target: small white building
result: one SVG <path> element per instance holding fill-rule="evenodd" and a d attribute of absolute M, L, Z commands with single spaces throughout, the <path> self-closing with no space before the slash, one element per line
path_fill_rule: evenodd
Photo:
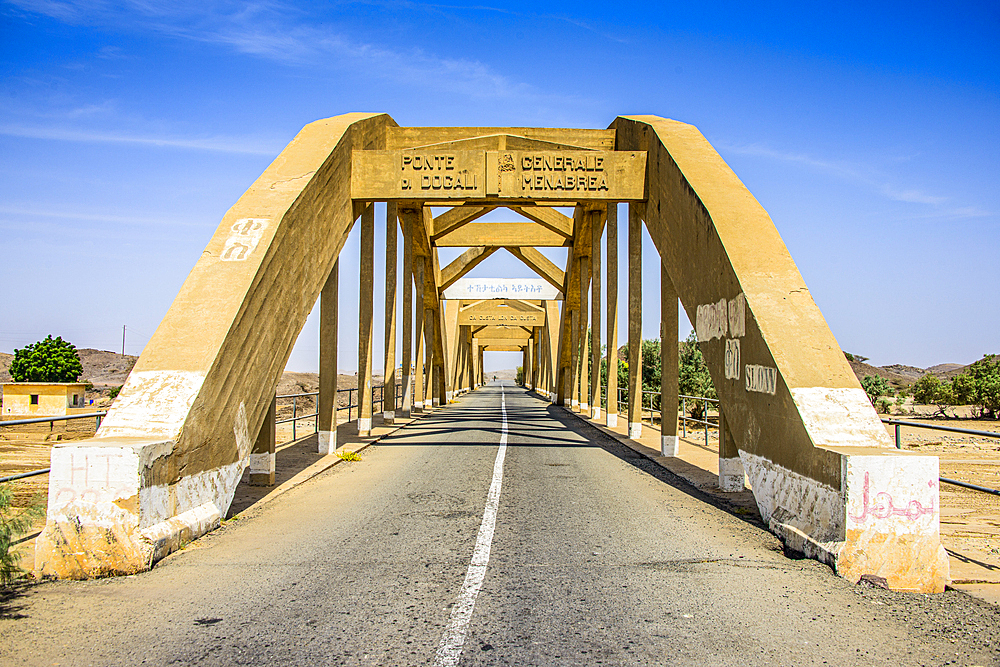
<path fill-rule="evenodd" d="M 3 394 L 2 413 L 3 417 L 63 416 L 85 411 L 85 393 L 86 385 L 82 383 L 18 382 L 2 384 Z"/>

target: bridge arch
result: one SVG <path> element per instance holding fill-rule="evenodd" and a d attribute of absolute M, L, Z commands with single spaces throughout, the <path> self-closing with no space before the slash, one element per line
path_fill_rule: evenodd
<path fill-rule="evenodd" d="M 386 114 L 348 114 L 308 124 L 227 213 L 148 344 L 94 439 L 53 448 L 47 524 L 37 543 L 37 562 L 45 573 L 72 578 L 140 571 L 188 539 L 218 525 L 247 466 L 273 464 L 273 454 L 255 449 L 291 348 L 317 298 L 321 305 L 320 448 L 335 450 L 331 387 L 336 377 L 337 259 L 354 224 L 361 224 L 359 387 L 364 397 L 371 381 L 374 201 L 385 201 L 394 254 L 397 220 L 403 234 L 403 410 L 442 403 L 482 382 L 481 351 L 512 339 L 530 361 L 531 383 L 547 399 L 590 414 L 601 403 L 596 381 L 601 335 L 586 349 L 588 323 L 608 323 L 608 350 L 617 350 L 617 270 L 607 266 L 604 292 L 599 249 L 606 230 L 609 263 L 617 263 L 618 203 L 627 202 L 630 246 L 646 227 L 661 257 L 661 331 L 675 331 L 678 298 L 693 323 L 725 412 L 720 449 L 720 485 L 741 489 L 746 473 L 765 523 L 791 547 L 829 563 L 843 576 L 883 575 L 895 589 L 942 591 L 949 569 L 938 531 L 937 458 L 895 451 L 767 214 L 701 134 L 691 125 L 652 116 L 621 116 L 606 130 L 515 128 L 402 128 Z M 472 267 L 502 248 L 536 271 L 550 298 L 530 298 L 542 292 L 499 293 L 530 322 L 475 329 L 476 298 L 446 297 Z M 630 250 L 629 322 L 631 335 L 642 314 L 635 247 Z M 567 266 L 559 268 L 537 251 L 544 246 L 568 247 Z M 676 449 L 676 425 L 667 422 L 660 435 L 665 456 Z M 491 224 L 479 218 L 504 207 L 523 221 Z M 446 267 L 439 266 L 437 247 L 470 248 Z M 664 406 L 677 397 L 677 374 L 664 373 Z M 676 368 L 676 349 L 664 344 L 663 368 Z M 358 430 L 371 429 L 371 404 L 362 407 Z M 629 405 L 629 425 L 642 428 L 633 405 Z M 558 212 L 559 206 L 573 206 L 573 217 Z M 430 206 L 451 207 L 435 217 Z M 417 376 L 412 396 L 409 369 Z"/>

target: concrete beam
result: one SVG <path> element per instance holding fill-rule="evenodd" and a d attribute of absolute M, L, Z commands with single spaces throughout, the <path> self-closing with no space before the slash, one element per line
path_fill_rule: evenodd
<path fill-rule="evenodd" d="M 446 266 L 441 271 L 441 281 L 439 287 L 439 292 L 445 289 L 461 278 L 500 248 L 497 246 L 482 246 L 471 248 L 466 251 Z"/>
<path fill-rule="evenodd" d="M 396 371 L 396 340 L 397 268 L 397 207 L 395 202 L 386 202 L 386 243 L 385 266 L 384 352 L 383 416 L 384 423 L 393 424 L 396 416 L 396 395 L 395 388 L 398 378 Z"/>
<path fill-rule="evenodd" d="M 565 273 L 539 251 L 533 247 L 505 246 L 505 249 L 544 279 L 558 289 L 562 290 L 565 283 Z"/>
<path fill-rule="evenodd" d="M 513 206 L 509 209 L 519 214 L 568 239 L 573 237 L 574 229 L 574 219 L 550 207 L 534 206 Z"/>
<path fill-rule="evenodd" d="M 548 142 L 593 150 L 614 150 L 616 137 L 614 130 L 537 128 L 513 127 L 498 128 L 476 127 L 392 127 L 386 131 L 386 149 L 401 149 L 421 147 L 467 139 L 500 135 L 512 135 L 528 139 Z"/>
<path fill-rule="evenodd" d="M 590 395 L 589 402 L 592 418 L 598 420 L 601 416 L 601 398 L 600 375 L 601 347 L 601 253 L 602 226 L 594 218 L 598 218 L 602 215 L 597 211 L 591 211 L 592 225 L 590 273 L 591 277 L 591 336 L 590 359 Z"/>
<path fill-rule="evenodd" d="M 661 436 L 661 456 L 678 457 L 679 445 L 677 431 L 677 422 L 679 391 L 678 307 L 677 293 L 666 267 L 661 260 L 660 344 L 661 348 L 661 387 L 660 400 L 662 409 L 660 430 Z M 740 472 L 739 484 L 742 491 L 743 478 Z"/>
<path fill-rule="evenodd" d="M 374 288 L 374 204 L 369 204 L 362 214 L 360 222 L 360 254 L 358 357 L 358 418 L 357 425 L 358 435 L 365 437 L 371 434 L 373 410 L 372 383 L 373 314 Z"/>
<path fill-rule="evenodd" d="M 454 206 L 434 219 L 429 231 L 432 242 L 436 238 L 455 230 L 481 217 L 496 208 L 492 206 Z"/>
<path fill-rule="evenodd" d="M 629 368 L 628 403 L 628 429 L 630 438 L 640 439 L 642 431 L 641 417 L 642 363 L 642 346 L 641 333 L 642 311 L 642 223 L 637 204 L 629 204 L 628 239 L 628 346 Z"/>
<path fill-rule="evenodd" d="M 319 344 L 320 348 L 318 400 L 318 453 L 324 455 L 333 454 L 337 448 L 337 399 L 339 304 L 339 257 L 327 280 L 320 297 L 320 323 Z"/>
<path fill-rule="evenodd" d="M 618 246 L 618 203 L 608 203 L 606 213 L 607 225 L 606 248 L 607 267 L 606 271 L 607 281 L 607 316 L 606 321 L 607 331 L 606 362 L 608 381 L 608 399 L 606 419 L 606 425 L 611 428 L 617 427 L 618 409 Z"/>
<path fill-rule="evenodd" d="M 535 223 L 503 222 L 489 222 L 485 223 L 469 223 L 456 230 L 435 239 L 432 244 L 437 247 L 474 247 L 488 245 L 506 246 L 561 247 L 572 245 L 567 238 Z"/>

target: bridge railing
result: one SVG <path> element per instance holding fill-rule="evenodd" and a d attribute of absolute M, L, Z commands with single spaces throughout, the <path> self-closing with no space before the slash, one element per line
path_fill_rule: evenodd
<path fill-rule="evenodd" d="M 881 422 L 894 426 L 895 442 L 897 449 L 902 449 L 901 427 L 906 427 L 958 433 L 996 439 L 1000 439 L 1000 433 L 995 432 L 928 424 L 903 420 L 887 419 L 882 418 Z M 938 477 L 941 482 L 995 495 L 1000 496 L 1000 490 L 993 489 L 944 477 Z"/>
<path fill-rule="evenodd" d="M 276 420 L 275 425 L 288 423 L 292 423 L 292 440 L 297 440 L 297 422 L 313 418 L 313 433 L 318 432 L 318 391 L 293 394 L 277 395 L 276 400 L 292 399 L 292 417 Z M 353 414 L 352 410 L 360 407 L 359 403 L 355 403 L 355 394 L 359 391 L 356 387 L 336 390 L 338 396 L 346 392 L 348 395 L 347 406 L 340 406 L 338 401 L 338 411 L 346 407 L 348 412 L 347 417 L 348 422 L 352 421 Z M 384 411 L 375 408 L 383 408 L 385 403 L 384 386 L 376 386 L 372 388 L 371 399 L 373 412 Z M 298 415 L 299 399 L 305 397 L 313 397 L 313 402 L 314 411 L 308 414 Z M 395 404 L 399 406 L 402 396 L 402 384 L 396 383 L 395 388 Z"/>
<path fill-rule="evenodd" d="M 96 422 L 95 430 L 100 427 L 103 417 L 107 414 L 105 410 L 96 412 L 71 415 L 64 415 L 11 420 L 0 421 L 0 428 L 5 427 L 41 423 L 49 423 L 51 431 L 54 422 L 93 418 Z M 37 476 L 49 473 L 50 469 L 46 468 L 37 470 L 20 473 L 3 477 L 0 477 L 0 483 L 4 483 L 15 480 Z"/>
<path fill-rule="evenodd" d="M 688 437 L 688 423 L 702 425 L 706 447 L 709 441 L 710 429 L 718 429 L 718 420 L 721 415 L 721 409 L 718 399 L 684 395 L 679 395 L 681 401 L 679 419 L 682 430 L 682 437 Z M 640 421 L 648 411 L 650 425 L 654 425 L 654 415 L 662 421 L 662 411 L 653 407 L 660 400 L 660 392 L 643 390 L 640 402 Z M 689 402 L 702 404 L 701 414 L 704 418 L 689 417 L 687 409 Z M 627 410 L 627 390 L 623 388 L 618 388 L 618 412 L 620 415 L 624 406 Z M 601 386 L 602 407 L 607 407 L 607 386 Z M 710 406 L 714 406 L 717 413 L 715 421 L 710 418 L 709 411 Z"/>
<path fill-rule="evenodd" d="M 682 431 L 681 436 L 687 439 L 689 422 L 703 427 L 706 447 L 708 445 L 710 429 L 717 429 L 722 412 L 718 399 L 696 396 L 680 395 L 680 413 L 679 418 Z M 926 424 L 918 422 L 882 418 L 881 422 L 894 426 L 895 442 L 897 449 L 902 449 L 901 427 L 905 427 L 950 432 L 996 439 L 1000 439 L 1000 433 L 966 428 Z M 653 408 L 654 400 L 659 398 L 659 392 L 643 390 L 640 405 L 641 413 L 648 412 L 650 416 L 650 424 L 653 425 L 653 414 L 657 415 L 662 420 L 661 410 Z M 1000 490 L 985 487 L 940 476 L 941 482 L 990 494 L 1000 496 Z M 703 419 L 688 416 L 688 401 L 701 403 Z M 618 412 L 621 413 L 623 407 L 627 408 L 627 400 L 623 399 L 627 390 L 618 388 Z M 603 408 L 607 406 L 607 385 L 601 387 Z M 714 406 L 719 416 L 713 422 L 708 414 L 710 406 Z M 646 396 L 649 397 L 649 407 L 646 407 Z"/>

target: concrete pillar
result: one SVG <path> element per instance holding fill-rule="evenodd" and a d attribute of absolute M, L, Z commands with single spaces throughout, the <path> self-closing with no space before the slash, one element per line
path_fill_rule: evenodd
<path fill-rule="evenodd" d="M 661 393 L 660 397 L 661 413 L 661 455 L 675 457 L 679 455 L 679 448 L 677 432 L 677 418 L 679 375 L 679 355 L 677 335 L 678 329 L 678 298 L 676 290 L 664 264 L 661 259 Z"/>
<path fill-rule="evenodd" d="M 642 297 L 641 290 L 642 275 L 641 271 L 642 223 L 638 208 L 635 204 L 629 204 L 629 232 L 628 237 L 629 259 L 629 284 L 628 307 L 629 332 L 628 343 L 629 368 L 628 409 L 629 438 L 640 439 L 642 430 L 641 419 L 642 364 L 641 341 Z"/>
<path fill-rule="evenodd" d="M 425 366 L 424 381 L 422 389 L 423 393 L 423 408 L 427 410 L 436 405 L 434 391 L 436 366 L 434 353 L 435 347 L 435 329 L 434 324 L 435 310 L 425 308 L 423 318 L 425 347 L 424 352 L 426 361 Z"/>
<path fill-rule="evenodd" d="M 338 327 L 339 309 L 338 302 L 339 262 L 338 258 L 321 292 L 320 305 L 320 322 L 319 345 L 320 350 L 318 412 L 318 453 L 325 455 L 334 453 L 337 448 L 337 394 L 338 368 Z"/>
<path fill-rule="evenodd" d="M 532 355 L 532 390 L 536 392 L 540 393 L 542 367 L 541 364 L 541 328 L 533 328 L 532 337 L 533 354 Z"/>
<path fill-rule="evenodd" d="M 600 384 L 601 338 L 601 249 L 600 243 L 602 235 L 601 215 L 600 211 L 591 211 L 591 258 L 590 267 L 592 296 L 591 301 L 590 396 L 591 418 L 600 420 L 601 414 L 601 389 Z"/>
<path fill-rule="evenodd" d="M 589 394 L 589 361 L 590 357 L 589 340 L 589 298 L 590 276 L 590 264 L 589 257 L 580 257 L 580 264 L 580 353 L 579 390 L 580 412 L 590 415 Z"/>
<path fill-rule="evenodd" d="M 545 370 L 547 379 L 546 383 L 550 401 L 557 402 L 561 391 L 558 386 L 560 355 L 559 345 L 560 337 L 559 331 L 561 318 L 559 301 L 543 301 L 546 314 L 545 335 L 543 339 L 543 344 L 546 348 L 545 352 L 546 364 Z M 565 310 L 565 302 L 562 306 Z"/>
<path fill-rule="evenodd" d="M 571 409 L 574 411 L 579 411 L 578 378 L 579 374 L 580 338 L 579 311 L 575 309 L 571 313 L 571 367 L 568 376 L 569 385 L 568 394 L 571 398 Z"/>
<path fill-rule="evenodd" d="M 415 362 L 413 395 L 414 393 L 414 407 L 420 410 L 424 408 L 424 292 L 424 276 L 425 258 L 417 255 L 414 259 L 414 275 L 415 295 L 414 312 L 415 316 L 414 329 L 415 336 L 414 345 Z"/>
<path fill-rule="evenodd" d="M 358 433 L 361 437 L 370 435 L 372 426 L 372 370 L 373 314 L 374 228 L 374 204 L 368 204 L 360 219 L 360 262 L 358 351 L 358 386 L 359 402 Z"/>
<path fill-rule="evenodd" d="M 741 460 L 739 456 L 739 452 L 733 439 L 724 413 L 720 406 L 719 421 L 719 489 L 725 492 L 739 492 L 745 489 L 745 471 Z"/>
<path fill-rule="evenodd" d="M 618 409 L 618 352 L 618 225 L 618 202 L 612 202 L 607 205 L 607 224 L 606 251 L 607 265 L 606 269 L 607 281 L 607 336 L 606 363 L 608 371 L 607 406 L 606 425 L 611 428 L 617 427 Z"/>
<path fill-rule="evenodd" d="M 275 454 L 276 437 L 275 430 L 276 399 L 272 399 L 270 406 L 265 414 L 265 418 L 251 452 L 250 459 L 250 484 L 254 486 L 272 486 L 275 482 L 275 471 L 276 467 Z"/>
<path fill-rule="evenodd" d="M 385 352 L 383 396 L 383 419 L 386 424 L 394 424 L 396 413 L 396 395 L 395 388 L 397 380 L 396 367 L 396 314 L 397 292 L 397 206 L 395 202 L 386 202 L 385 304 L 384 348 Z"/>
<path fill-rule="evenodd" d="M 474 390 L 480 386 L 479 365 L 479 355 L 478 342 L 474 335 L 471 333 L 472 327 L 470 327 L 470 357 L 472 384 L 472 389 Z"/>
<path fill-rule="evenodd" d="M 413 394 L 411 386 L 413 375 L 412 367 L 413 361 L 413 273 L 414 269 L 412 247 L 412 215 L 406 214 L 401 217 L 403 225 L 403 261 L 402 292 L 402 401 L 401 411 L 404 418 L 410 418 L 413 402 Z"/>
<path fill-rule="evenodd" d="M 466 327 L 467 347 L 467 356 L 466 363 L 468 367 L 467 371 L 468 375 L 468 386 L 470 391 L 474 390 L 477 385 L 477 381 L 475 373 L 475 347 L 472 332 L 472 326 Z"/>

